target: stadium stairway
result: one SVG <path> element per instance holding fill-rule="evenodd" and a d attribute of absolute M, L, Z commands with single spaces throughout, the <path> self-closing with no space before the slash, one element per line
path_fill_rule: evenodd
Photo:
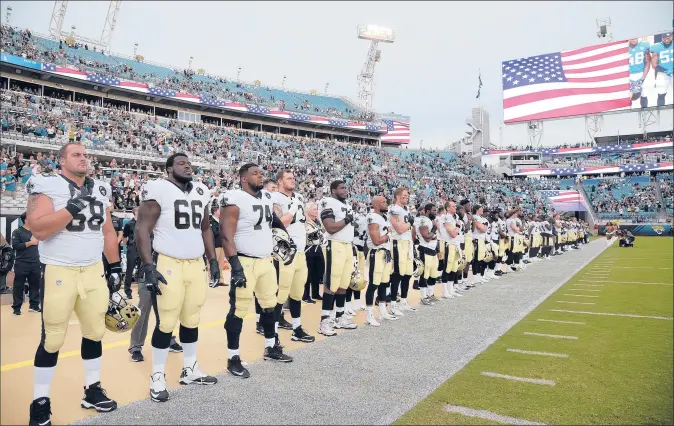
<path fill-rule="evenodd" d="M 657 196 L 660 201 L 662 207 L 658 210 L 657 219 L 663 221 L 667 219 L 667 213 L 665 199 L 662 193 L 659 181 L 649 183 L 654 186 Z"/>

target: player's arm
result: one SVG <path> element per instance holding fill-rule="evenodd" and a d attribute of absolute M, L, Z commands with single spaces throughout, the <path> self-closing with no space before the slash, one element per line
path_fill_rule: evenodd
<path fill-rule="evenodd" d="M 386 243 L 389 239 L 389 234 L 380 235 L 379 224 L 375 223 L 368 224 L 368 231 L 370 238 L 375 245 L 380 245 Z"/>
<path fill-rule="evenodd" d="M 201 221 L 201 225 L 202 237 L 205 249 L 205 253 L 208 260 L 216 259 L 213 230 L 210 225 L 209 215 L 209 204 L 204 209 L 204 217 L 205 219 Z"/>
<path fill-rule="evenodd" d="M 330 234 L 334 234 L 340 231 L 350 223 L 353 221 L 353 215 L 347 215 L 344 220 L 336 221 L 333 210 L 328 208 L 329 209 L 324 209 L 321 213 L 321 220 L 326 231 Z"/>
<path fill-rule="evenodd" d="M 510 223 L 510 227 L 515 233 L 519 233 L 520 232 L 520 228 L 516 225 L 516 221 L 515 223 L 514 221 Z"/>
<path fill-rule="evenodd" d="M 280 205 L 275 202 L 273 208 L 275 214 L 280 218 L 280 220 L 285 227 L 289 226 L 292 222 L 295 215 L 299 207 L 293 202 L 291 202 L 291 206 L 289 210 L 283 215 Z"/>
<path fill-rule="evenodd" d="M 102 229 L 104 240 L 104 254 L 109 263 L 112 264 L 120 261 L 119 250 L 118 246 L 119 244 L 117 234 L 112 223 L 112 218 L 111 211 L 108 207 L 106 210 L 106 221 Z"/>
<path fill-rule="evenodd" d="M 646 80 L 645 79 L 649 72 L 651 68 L 651 54 L 650 49 L 649 49 L 644 52 L 644 69 L 642 79 Z"/>
<path fill-rule="evenodd" d="M 280 217 L 274 212 L 272 215 L 272 228 L 282 229 L 283 230 L 287 232 L 286 226 Z"/>
<path fill-rule="evenodd" d="M 474 227 L 478 229 L 479 231 L 483 233 L 486 231 L 487 227 L 487 226 L 476 220 L 473 220 Z"/>
<path fill-rule="evenodd" d="M 429 242 L 435 239 L 435 234 L 434 234 L 430 231 L 428 226 L 424 225 L 419 227 L 419 232 L 422 238 L 427 242 Z"/>
<path fill-rule="evenodd" d="M 153 264 L 152 253 L 151 234 L 158 220 L 161 213 L 161 207 L 157 201 L 153 200 L 148 200 L 146 201 L 142 201 L 138 210 L 138 218 L 136 224 L 136 246 L 141 259 L 142 264 Z"/>
<path fill-rule="evenodd" d="M 402 234 L 406 232 L 411 229 L 411 224 L 405 221 L 403 216 L 395 215 L 391 215 L 390 221 L 392 226 L 397 234 Z"/>
<path fill-rule="evenodd" d="M 228 205 L 224 207 L 221 207 L 220 214 L 220 233 L 223 251 L 225 255 L 228 259 L 237 255 L 237 250 L 234 239 L 240 210 L 238 206 L 234 205 Z"/>
<path fill-rule="evenodd" d="M 29 226 L 34 237 L 38 240 L 43 241 L 48 239 L 65 228 L 73 219 L 73 215 L 65 208 L 55 211 L 51 198 L 44 194 L 31 194 L 28 199 L 26 211 L 26 221 Z"/>
<path fill-rule="evenodd" d="M 442 225 L 446 228 L 445 229 L 451 238 L 455 238 L 459 233 L 459 228 L 454 225 L 454 224 L 447 222 L 446 222 Z"/>
<path fill-rule="evenodd" d="M 658 52 L 649 51 L 650 58 L 650 62 L 651 66 L 656 70 L 659 64 L 659 59 Z"/>

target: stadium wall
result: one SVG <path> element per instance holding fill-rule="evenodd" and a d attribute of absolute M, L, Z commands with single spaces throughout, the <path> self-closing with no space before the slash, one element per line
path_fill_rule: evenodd
<path fill-rule="evenodd" d="M 630 231 L 633 235 L 638 236 L 667 236 L 669 237 L 674 236 L 673 229 L 671 224 L 652 224 L 632 225 L 620 224 L 620 229 L 623 230 Z M 605 225 L 600 225 L 598 228 L 598 235 L 605 235 Z"/>

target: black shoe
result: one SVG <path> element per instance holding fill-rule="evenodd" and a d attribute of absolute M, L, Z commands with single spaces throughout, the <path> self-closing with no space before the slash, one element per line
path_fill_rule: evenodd
<path fill-rule="evenodd" d="M 183 349 L 181 345 L 176 342 L 173 342 L 169 347 L 169 352 L 178 353 L 184 352 L 183 351 Z"/>
<path fill-rule="evenodd" d="M 12 294 L 13 292 L 14 291 L 10 288 L 5 288 L 0 290 L 0 294 Z"/>
<path fill-rule="evenodd" d="M 51 426 L 51 420 L 50 399 L 47 397 L 43 397 L 34 400 L 30 406 L 30 415 L 29 426 Z"/>
<path fill-rule="evenodd" d="M 320 295 L 316 295 L 311 297 L 313 298 L 311 299 L 318 300 L 323 300 L 322 296 Z"/>
<path fill-rule="evenodd" d="M 257 334 L 263 335 L 264 337 L 264 329 L 260 322 L 257 322 L 256 325 L 256 330 Z"/>
<path fill-rule="evenodd" d="M 15 309 L 14 311 L 13 309 L 13 315 L 15 316 L 19 316 L 21 315 L 21 311 L 19 309 Z"/>
<path fill-rule="evenodd" d="M 307 297 L 302 299 L 302 302 L 308 304 L 315 304 L 316 302 L 316 301 L 312 299 Z"/>
<path fill-rule="evenodd" d="M 30 307 L 29 310 L 29 312 L 38 313 L 42 312 L 40 311 L 42 310 L 38 307 Z"/>
<path fill-rule="evenodd" d="M 132 293 L 133 292 L 129 291 L 125 293 L 127 299 L 132 299 Z"/>
<path fill-rule="evenodd" d="M 85 388 L 84 396 L 81 402 L 81 406 L 88 409 L 92 408 L 99 412 L 109 412 L 115 410 L 117 407 L 117 403 L 113 400 L 107 397 L 105 390 L 100 387 L 100 382 L 97 382 Z"/>
<path fill-rule="evenodd" d="M 501 276 L 503 275 L 502 271 L 498 270 L 499 271 L 495 271 L 494 275 L 497 276 Z"/>
<path fill-rule="evenodd" d="M 280 318 L 278 327 L 287 330 L 293 330 L 292 324 L 285 319 L 283 315 Z"/>
<path fill-rule="evenodd" d="M 131 361 L 134 362 L 142 362 L 144 361 L 144 357 L 141 352 L 142 351 L 133 351 L 131 355 Z"/>
<path fill-rule="evenodd" d="M 282 350 L 284 347 L 285 346 L 280 343 L 279 335 L 277 334 L 275 334 L 275 346 L 280 347 Z"/>
<path fill-rule="evenodd" d="M 243 378 L 249 378 L 250 374 L 248 370 L 243 366 L 240 357 L 237 355 L 228 360 L 227 365 L 227 369 L 230 373 L 236 377 Z"/>
<path fill-rule="evenodd" d="M 287 355 L 282 353 L 282 348 L 278 346 L 274 346 L 272 347 L 266 347 L 264 352 L 263 359 L 266 360 L 271 360 L 277 362 L 281 362 L 288 363 L 293 361 L 293 358 Z"/>
<path fill-rule="evenodd" d="M 307 334 L 300 325 L 298 328 L 294 329 L 291 336 L 291 340 L 309 343 L 315 341 L 315 337 Z"/>

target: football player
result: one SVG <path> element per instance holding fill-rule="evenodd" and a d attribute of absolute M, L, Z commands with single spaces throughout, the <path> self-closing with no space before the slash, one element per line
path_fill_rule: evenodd
<path fill-rule="evenodd" d="M 356 258 L 357 268 L 362 278 L 366 277 L 365 268 L 365 260 L 367 233 L 367 217 L 366 212 L 356 212 L 353 223 L 354 227 L 354 233 L 353 244 L 356 251 Z M 346 291 L 345 313 L 353 317 L 359 311 L 365 310 L 365 307 L 361 305 L 361 291 L 354 291 L 349 287 Z M 353 309 L 351 309 L 350 296 L 354 297 Z"/>
<path fill-rule="evenodd" d="M 278 275 L 278 287 L 277 304 L 275 310 L 276 327 L 294 330 L 291 337 L 292 341 L 313 342 L 315 338 L 304 331 L 301 325 L 301 314 L 302 298 L 308 274 L 305 252 L 307 235 L 306 228 L 306 219 L 304 211 L 304 199 L 301 194 L 294 192 L 296 186 L 294 174 L 291 170 L 281 170 L 277 176 L 278 192 L 271 193 L 274 204 L 274 211 L 280 219 L 297 248 L 297 252 L 291 264 L 285 266 L 279 262 L 274 262 Z M 283 305 L 287 300 L 292 319 L 292 325 L 283 318 L 282 309 Z"/>
<path fill-rule="evenodd" d="M 672 85 L 672 77 L 674 66 L 674 55 L 673 35 L 671 31 L 661 34 L 661 41 L 652 45 L 650 49 L 652 66 L 656 69 L 656 88 L 658 95 L 657 106 L 665 106 L 665 97 Z"/>
<path fill-rule="evenodd" d="M 167 177 L 147 182 L 143 185 L 136 227 L 137 245 L 142 264 L 140 273 L 151 296 L 156 322 L 152 337 L 152 374 L 149 380 L 151 401 L 164 402 L 170 398 L 166 388 L 165 367 L 173 330 L 179 321 L 179 336 L 183 347 L 184 365 L 180 377 L 180 383 L 184 385 L 190 384 L 211 385 L 217 383 L 217 379 L 202 372 L 197 362 L 198 327 L 209 284 L 209 278 L 203 256 L 205 252 L 210 268 L 210 281 L 218 281 L 220 272 L 215 252 L 213 236 L 209 221 L 210 193 L 204 184 L 192 180 L 192 166 L 186 154 L 176 152 L 166 160 Z"/>
<path fill-rule="evenodd" d="M 351 205 L 346 202 L 348 194 L 345 182 L 341 180 L 335 180 L 330 185 L 330 197 L 323 198 L 319 203 L 319 208 L 321 220 L 326 231 L 327 246 L 324 250 L 325 260 L 325 279 L 321 318 L 318 332 L 327 336 L 335 336 L 333 326 L 338 324 L 339 318 L 343 316 L 346 296 L 346 290 L 349 286 L 354 268 L 353 256 L 354 214 Z M 333 304 L 337 306 L 337 320 L 333 322 L 331 315 Z"/>
<path fill-rule="evenodd" d="M 107 183 L 86 177 L 90 165 L 85 147 L 78 143 L 68 143 L 59 150 L 60 174 L 41 174 L 31 177 L 27 184 L 28 199 L 26 221 L 36 239 L 41 242 L 38 246 L 42 271 L 41 291 L 42 319 L 42 336 L 34 358 L 34 389 L 29 422 L 31 426 L 51 425 L 51 412 L 49 392 L 60 350 L 64 342 L 72 311 L 76 312 L 82 333 L 81 352 L 85 370 L 85 384 L 81 407 L 107 413 L 116 409 L 117 403 L 107 396 L 100 383 L 102 347 L 101 341 L 106 329 L 105 316 L 108 309 L 111 292 L 117 292 L 121 284 L 121 266 L 118 248 L 118 238 L 112 224 L 110 208 L 111 187 Z M 101 253 L 109 260 L 110 274 L 106 283 Z"/>
<path fill-rule="evenodd" d="M 270 193 L 263 190 L 263 177 L 260 167 L 253 163 L 247 163 L 239 168 L 240 189 L 227 192 L 221 195 L 220 231 L 223 249 L 231 267 L 230 297 L 230 308 L 224 325 L 227 335 L 228 357 L 227 369 L 234 376 L 240 378 L 250 378 L 250 373 L 242 364 L 239 353 L 239 342 L 244 318 L 247 314 L 254 296 L 258 298 L 261 308 L 260 321 L 264 334 L 264 359 L 280 362 L 292 362 L 293 358 L 283 353 L 282 348 L 276 338 L 274 316 L 277 300 L 278 283 L 272 255 L 275 246 L 272 228 L 286 230 L 281 221 L 274 211 L 274 204 Z M 291 239 L 290 244 L 295 247 Z"/>
<path fill-rule="evenodd" d="M 368 271 L 368 286 L 366 292 L 366 323 L 373 326 L 380 326 L 373 312 L 374 295 L 377 290 L 379 301 L 380 319 L 397 320 L 398 317 L 389 313 L 386 307 L 386 287 L 389 283 L 392 268 L 391 245 L 391 225 L 386 216 L 388 209 L 388 204 L 384 196 L 375 196 L 372 200 L 372 210 L 367 216 L 367 241 L 369 270 Z"/>
<path fill-rule="evenodd" d="M 488 239 L 488 229 L 489 223 L 488 219 L 484 217 L 484 211 L 481 205 L 473 205 L 473 227 L 475 231 L 474 234 L 474 259 L 472 267 L 474 281 L 484 283 L 489 280 L 485 277 L 486 264 L 485 260 L 487 237 Z"/>
<path fill-rule="evenodd" d="M 447 265 L 445 271 L 447 275 L 447 293 L 444 293 L 443 287 L 443 295 L 445 298 L 458 297 L 463 296 L 457 291 L 459 286 L 458 282 L 460 273 L 459 266 L 460 259 L 463 255 L 461 247 L 463 243 L 463 236 L 462 232 L 463 226 L 463 222 L 458 216 L 456 203 L 452 201 L 445 202 L 446 215 L 445 220 L 443 225 L 449 237 L 446 253 L 447 259 Z"/>
<path fill-rule="evenodd" d="M 640 101 L 640 107 L 645 109 L 648 105 L 648 98 L 642 95 L 642 87 L 645 80 L 651 67 L 650 45 L 648 41 L 636 39 L 630 39 L 628 43 L 629 57 L 630 88 L 632 95 L 632 102 Z"/>
<path fill-rule="evenodd" d="M 392 314 L 398 316 L 405 311 L 409 311 L 416 312 L 417 308 L 410 306 L 407 300 L 410 282 L 413 273 L 414 265 L 414 254 L 413 239 L 414 225 L 415 216 L 408 210 L 409 194 L 409 190 L 404 187 L 395 188 L 394 195 L 394 204 L 389 208 L 390 216 L 390 220 L 392 231 L 390 235 L 392 242 L 392 251 L 393 263 L 391 277 L 391 308 Z M 399 288 L 401 297 L 400 306 L 397 306 L 396 300 Z"/>
<path fill-rule="evenodd" d="M 438 259 L 436 250 L 438 243 L 436 234 L 437 230 L 433 222 L 436 220 L 437 207 L 433 204 L 429 203 L 424 206 L 425 215 L 420 217 L 415 226 L 416 233 L 419 237 L 419 246 L 418 248 L 421 260 L 424 264 L 424 270 L 423 274 L 420 278 L 419 283 L 422 304 L 427 305 L 432 305 L 438 300 L 434 294 L 434 288 L 435 282 L 439 275 L 438 268 Z"/>
<path fill-rule="evenodd" d="M 463 278 L 465 283 L 469 286 L 473 286 L 474 277 L 469 278 L 469 274 L 471 270 L 471 266 L 474 258 L 474 249 L 472 231 L 473 222 L 472 211 L 472 204 L 468 199 L 464 199 L 459 203 L 464 210 L 463 218 L 464 224 L 464 246 L 465 266 L 463 270 Z"/>
<path fill-rule="evenodd" d="M 515 209 L 510 211 L 506 220 L 507 235 L 508 235 L 510 241 L 510 245 L 507 251 L 507 263 L 513 271 L 515 271 L 519 262 L 521 255 L 519 252 L 520 237 L 519 239 L 520 229 L 517 225 L 518 211 Z"/>

